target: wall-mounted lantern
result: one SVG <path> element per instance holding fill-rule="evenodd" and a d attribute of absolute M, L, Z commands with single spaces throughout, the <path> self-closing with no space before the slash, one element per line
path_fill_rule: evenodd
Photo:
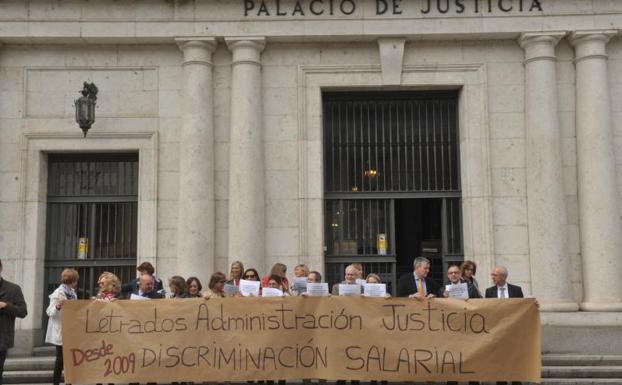
<path fill-rule="evenodd" d="M 95 121 L 95 108 L 97 97 L 98 88 L 96 87 L 94 83 L 90 83 L 84 82 L 83 90 L 80 91 L 83 96 L 75 100 L 76 121 L 83 132 L 85 138 L 88 131 Z"/>

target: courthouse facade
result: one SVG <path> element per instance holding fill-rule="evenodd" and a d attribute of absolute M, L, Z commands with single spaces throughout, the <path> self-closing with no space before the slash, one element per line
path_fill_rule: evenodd
<path fill-rule="evenodd" d="M 137 263 L 151 261 L 164 281 L 174 274 L 198 277 L 206 284 L 213 271 L 227 271 L 231 261 L 239 260 L 265 274 L 276 261 L 292 267 L 303 262 L 336 283 L 348 263 L 362 262 L 368 272 L 378 272 L 394 291 L 396 277 L 411 270 L 413 256 L 429 256 L 435 277 L 441 280 L 448 265 L 467 259 L 477 261 L 479 286 L 489 286 L 492 266 L 502 264 L 510 270 L 509 280 L 540 300 L 542 314 L 544 351 L 610 353 L 622 351 L 622 24 L 622 2 L 613 0 L 576 1 L 554 0 L 139 0 L 133 1 L 13 0 L 0 2 L 0 250 L 5 278 L 21 284 L 29 306 L 29 317 L 18 322 L 18 349 L 24 352 L 41 343 L 45 302 L 63 267 L 76 266 L 81 274 L 80 296 L 93 296 L 98 273 L 110 269 L 126 280 L 134 277 Z M 96 120 L 85 138 L 75 122 L 74 102 L 86 80 L 98 86 Z"/>

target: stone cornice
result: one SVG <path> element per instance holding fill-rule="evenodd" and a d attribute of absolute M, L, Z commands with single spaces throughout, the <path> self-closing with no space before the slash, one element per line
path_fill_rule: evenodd
<path fill-rule="evenodd" d="M 502 15 L 488 15 L 484 18 L 467 16 L 459 17 L 443 17 L 441 24 L 438 17 L 421 18 L 409 17 L 313 18 L 302 19 L 290 18 L 273 19 L 243 18 L 224 18 L 216 20 L 132 20 L 68 20 L 58 19 L 51 21 L 5 20 L 0 22 L 0 43 L 17 44 L 170 44 L 179 36 L 233 37 L 237 36 L 264 37 L 270 42 L 337 42 L 366 41 L 371 42 L 383 37 L 403 36 L 407 41 L 418 40 L 482 40 L 517 39 L 523 31 L 549 32 L 542 30 L 544 24 L 549 31 L 592 29 L 622 29 L 622 17 L 618 14 L 570 14 L 562 16 L 546 15 L 509 17 Z"/>

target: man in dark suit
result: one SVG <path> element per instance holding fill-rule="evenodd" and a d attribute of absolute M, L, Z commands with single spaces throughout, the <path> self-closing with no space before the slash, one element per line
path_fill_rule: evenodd
<path fill-rule="evenodd" d="M 2 271 L 2 263 L 0 260 L 0 385 L 2 384 L 2 378 L 4 365 L 8 349 L 14 347 L 15 321 L 16 317 L 23 318 L 27 315 L 27 308 L 20 286 L 3 279 L 1 275 Z"/>
<path fill-rule="evenodd" d="M 504 266 L 495 266 L 491 275 L 494 286 L 486 289 L 485 298 L 523 298 L 524 296 L 521 287 L 507 283 L 508 271 Z M 497 385 L 507 385 L 507 382 L 497 382 Z M 512 382 L 512 385 L 521 385 L 521 382 Z"/>
<path fill-rule="evenodd" d="M 155 290 L 155 285 L 154 276 L 147 274 L 142 274 L 139 279 L 139 285 L 138 289 L 131 294 L 138 296 L 145 297 L 151 299 L 159 299 L 164 298 L 164 295 L 160 293 Z"/>
<path fill-rule="evenodd" d="M 494 285 L 486 290 L 485 297 L 488 298 L 523 298 L 524 296 L 521 287 L 507 283 L 508 272 L 506 268 L 502 266 L 496 266 L 493 270 L 491 275 Z"/>
<path fill-rule="evenodd" d="M 406 297 L 419 299 L 435 297 L 439 292 L 439 285 L 433 280 L 427 277 L 430 270 L 430 262 L 427 258 L 421 257 L 416 257 L 413 263 L 413 273 L 406 274 L 399 278 L 398 283 L 398 297 Z"/>
<path fill-rule="evenodd" d="M 468 298 L 481 298 L 481 296 L 477 290 L 473 285 L 469 284 L 461 279 L 461 272 L 459 266 L 453 265 L 448 268 L 447 273 L 448 279 L 450 284 L 454 284 L 467 283 L 468 293 Z M 441 288 L 441 295 L 448 298 L 448 294 L 445 288 Z"/>
<path fill-rule="evenodd" d="M 145 273 L 154 277 L 155 287 L 155 291 L 161 294 L 165 294 L 162 281 L 155 276 L 155 269 L 151 263 L 147 262 L 144 262 L 137 266 L 137 270 L 141 276 Z M 138 290 L 140 277 L 122 285 L 121 293 L 125 296 L 129 296 L 129 294 L 134 293 Z"/>

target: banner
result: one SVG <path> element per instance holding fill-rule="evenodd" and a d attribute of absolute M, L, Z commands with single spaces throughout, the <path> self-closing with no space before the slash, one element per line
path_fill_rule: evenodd
<path fill-rule="evenodd" d="M 539 311 L 534 299 L 489 299 L 475 300 L 435 299 L 421 301 L 403 298 L 319 297 L 183 299 L 142 301 L 68 301 L 64 306 L 62 331 L 66 383 L 196 382 L 217 381 L 320 379 L 339 380 L 437 381 L 519 381 L 540 382 L 541 356 Z"/>

